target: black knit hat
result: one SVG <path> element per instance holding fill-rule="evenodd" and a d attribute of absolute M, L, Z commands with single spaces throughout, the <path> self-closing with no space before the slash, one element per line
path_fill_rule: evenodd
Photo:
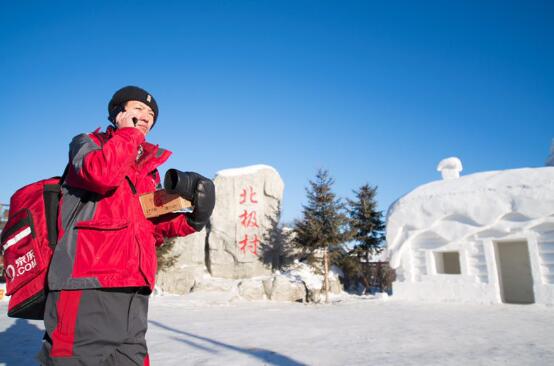
<path fill-rule="evenodd" d="M 108 118 L 111 122 L 115 124 L 115 119 L 118 113 L 122 111 L 125 103 L 132 100 L 139 101 L 149 106 L 153 110 L 154 114 L 154 125 L 158 117 L 158 107 L 156 102 L 153 96 L 143 89 L 135 86 L 127 86 L 116 91 L 109 103 L 108 106 L 109 117 Z"/>

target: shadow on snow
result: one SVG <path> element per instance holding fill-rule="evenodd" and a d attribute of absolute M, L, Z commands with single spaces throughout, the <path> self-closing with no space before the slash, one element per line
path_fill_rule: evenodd
<path fill-rule="evenodd" d="M 293 359 L 270 350 L 257 348 L 243 348 L 205 337 L 197 335 L 168 326 L 159 322 L 150 320 L 149 323 L 178 334 L 192 338 L 190 339 L 173 337 L 174 339 L 209 353 L 216 354 L 218 353 L 217 348 L 213 347 L 219 347 L 246 354 L 250 356 L 258 359 L 269 365 L 288 366 L 304 366 L 305 364 L 298 362 Z M 202 345 L 196 341 L 200 341 L 208 343 L 208 345 Z"/>
<path fill-rule="evenodd" d="M 44 332 L 35 325 L 31 324 L 28 320 L 22 319 L 18 319 L 7 329 L 0 333 L 0 364 L 4 364 L 8 366 L 13 365 L 32 365 L 38 362 L 35 357 L 40 348 Z"/>

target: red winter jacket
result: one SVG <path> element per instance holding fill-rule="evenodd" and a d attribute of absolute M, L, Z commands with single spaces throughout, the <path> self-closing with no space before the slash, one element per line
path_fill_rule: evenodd
<path fill-rule="evenodd" d="M 135 128 L 114 129 L 110 127 L 105 133 L 82 134 L 75 137 L 70 144 L 68 175 L 62 188 L 62 198 L 58 224 L 60 233 L 48 274 L 49 288 L 53 290 L 117 287 L 154 286 L 157 263 L 155 247 L 162 244 L 165 237 L 185 236 L 196 231 L 187 222 L 185 214 L 170 214 L 151 220 L 145 218 L 139 200 L 139 195 L 156 190 L 160 183 L 157 167 L 167 160 L 171 153 L 144 141 L 144 135 Z M 142 151 L 139 157 L 139 146 Z"/>

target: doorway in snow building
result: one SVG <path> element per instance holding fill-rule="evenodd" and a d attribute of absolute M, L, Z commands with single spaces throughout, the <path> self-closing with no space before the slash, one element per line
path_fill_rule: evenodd
<path fill-rule="evenodd" d="M 499 281 L 502 301 L 505 303 L 524 304 L 534 303 L 533 281 L 529 257 L 528 245 L 526 241 L 511 241 L 507 242 L 496 242 L 495 248 Z"/>

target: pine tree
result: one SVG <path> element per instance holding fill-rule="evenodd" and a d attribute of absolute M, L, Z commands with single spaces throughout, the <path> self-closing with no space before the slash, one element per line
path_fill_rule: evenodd
<path fill-rule="evenodd" d="M 339 251 L 347 238 L 344 228 L 347 223 L 347 218 L 344 212 L 344 206 L 342 202 L 332 191 L 332 186 L 335 182 L 329 175 L 328 171 L 320 169 L 317 173 L 314 181 L 309 181 L 309 188 L 306 189 L 308 201 L 307 205 L 303 206 L 303 218 L 294 222 L 294 243 L 300 247 L 310 262 L 314 262 L 317 260 L 316 255 L 323 250 L 323 264 L 325 284 L 326 301 L 327 301 L 329 288 L 328 279 L 329 255 Z"/>
<path fill-rule="evenodd" d="M 351 236 L 355 243 L 353 251 L 359 258 L 369 262 L 371 256 L 375 254 L 379 254 L 383 249 L 384 234 L 385 226 L 382 212 L 377 209 L 376 195 L 377 191 L 377 186 L 372 186 L 365 184 L 359 190 L 354 192 L 357 200 L 348 200 L 349 212 L 349 217 L 351 232 Z"/>
<path fill-rule="evenodd" d="M 290 233 L 280 221 L 280 215 L 281 211 L 279 206 L 276 215 L 268 215 L 267 219 L 269 223 L 268 229 L 263 236 L 263 240 L 260 245 L 261 255 L 261 259 L 263 263 L 269 266 L 274 270 L 279 270 L 294 260 L 294 251 L 291 245 Z"/>
<path fill-rule="evenodd" d="M 171 268 L 177 261 L 180 255 L 178 254 L 173 254 L 172 250 L 174 246 L 177 239 L 173 238 L 174 239 L 166 239 L 163 245 L 157 248 L 156 247 L 157 261 L 158 261 L 157 272 Z"/>

